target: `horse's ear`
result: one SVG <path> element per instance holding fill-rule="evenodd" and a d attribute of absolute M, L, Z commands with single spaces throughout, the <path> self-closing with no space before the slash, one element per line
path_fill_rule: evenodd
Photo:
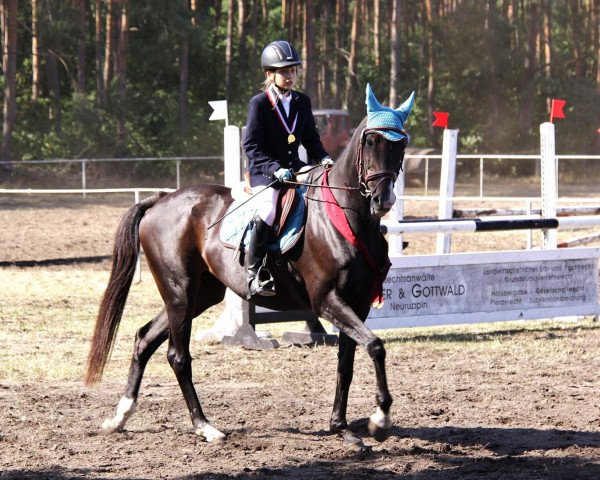
<path fill-rule="evenodd" d="M 366 90 L 366 97 L 367 113 L 380 111 L 382 108 L 381 104 L 378 101 L 375 96 L 369 83 L 367 83 Z"/>
<path fill-rule="evenodd" d="M 413 91 L 407 100 L 405 100 L 403 104 L 396 110 L 400 115 L 402 119 L 402 123 L 404 123 L 410 114 L 412 110 L 414 103 L 415 96 L 415 92 Z"/>

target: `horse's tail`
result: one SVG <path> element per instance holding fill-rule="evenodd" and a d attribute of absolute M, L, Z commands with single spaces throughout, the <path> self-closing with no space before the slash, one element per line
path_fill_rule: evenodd
<path fill-rule="evenodd" d="M 162 195 L 148 199 L 130 207 L 121 220 L 116 232 L 112 260 L 112 268 L 109 282 L 101 302 L 97 318 L 88 359 L 88 366 L 85 384 L 90 385 L 101 380 L 104 368 L 111 352 L 135 271 L 137 258 L 140 250 L 139 225 L 146 211 L 152 207 Z"/>

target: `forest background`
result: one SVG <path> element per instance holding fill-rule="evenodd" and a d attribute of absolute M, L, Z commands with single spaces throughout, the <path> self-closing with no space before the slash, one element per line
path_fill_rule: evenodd
<path fill-rule="evenodd" d="M 414 146 L 440 148 L 441 130 L 432 127 L 433 111 L 450 111 L 450 127 L 459 129 L 460 153 L 522 153 L 539 151 L 539 124 L 548 120 L 551 98 L 566 99 L 565 120 L 557 120 L 557 153 L 600 154 L 600 0 L 149 0 L 1 0 L 3 132 L 0 160 L 205 155 L 221 155 L 223 122 L 209 122 L 211 100 L 228 99 L 230 124 L 241 126 L 245 123 L 248 100 L 260 90 L 263 74 L 260 67 L 260 52 L 273 39 L 290 39 L 304 58 L 298 87 L 312 98 L 314 108 L 343 108 L 349 111 L 356 126 L 365 114 L 364 89 L 370 81 L 381 103 L 396 106 L 415 89 L 417 101 L 408 125 Z"/>

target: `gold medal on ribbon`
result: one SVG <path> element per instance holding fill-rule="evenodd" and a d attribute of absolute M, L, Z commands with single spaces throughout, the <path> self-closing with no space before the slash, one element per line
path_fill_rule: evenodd
<path fill-rule="evenodd" d="M 292 133 L 291 132 L 288 136 L 288 143 L 290 144 L 294 142 L 295 142 L 296 138 L 294 134 Z"/>

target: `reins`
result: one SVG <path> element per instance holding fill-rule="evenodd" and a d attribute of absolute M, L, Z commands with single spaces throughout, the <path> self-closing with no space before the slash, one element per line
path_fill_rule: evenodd
<path fill-rule="evenodd" d="M 381 134 L 382 131 L 392 131 L 407 135 L 403 130 L 391 127 L 378 127 L 376 128 L 364 128 L 360 138 L 356 161 L 356 166 L 358 174 L 358 187 L 345 186 L 343 187 L 328 185 L 326 188 L 333 190 L 354 191 L 359 191 L 364 197 L 369 197 L 372 193 L 367 184 L 368 182 L 379 179 L 375 188 L 375 191 L 382 181 L 389 179 L 395 182 L 397 175 L 394 171 L 388 170 L 382 170 L 369 173 L 364 172 L 363 149 L 365 144 L 366 134 L 373 133 Z M 325 188 L 321 183 L 298 182 L 291 180 L 287 180 L 282 183 L 293 185 L 303 186 L 311 188 Z M 255 197 L 252 196 L 232 210 L 221 217 L 208 226 L 208 230 L 219 223 L 226 217 Z M 314 165 L 302 171 L 302 174 L 308 174 L 322 165 Z M 276 184 L 280 180 L 274 180 L 267 188 Z M 328 170 L 331 167 L 323 167 Z"/>
<path fill-rule="evenodd" d="M 376 185 L 374 190 L 376 190 L 380 183 L 387 179 L 395 182 L 397 178 L 397 174 L 391 170 L 381 170 L 370 173 L 365 172 L 364 163 L 364 155 L 363 151 L 367 134 L 372 133 L 381 134 L 385 131 L 395 132 L 406 135 L 404 130 L 393 127 L 379 127 L 375 128 L 364 128 L 361 133 L 356 161 L 356 165 L 358 176 L 358 187 L 343 186 L 345 187 L 332 186 L 326 187 L 330 189 L 349 191 L 359 191 L 364 197 L 369 197 L 372 193 L 367 184 L 372 181 L 379 180 Z M 284 183 L 302 186 L 319 188 L 323 188 L 322 184 L 291 181 L 287 181 Z M 321 166 L 317 165 L 303 171 L 302 173 L 308 173 Z"/>

